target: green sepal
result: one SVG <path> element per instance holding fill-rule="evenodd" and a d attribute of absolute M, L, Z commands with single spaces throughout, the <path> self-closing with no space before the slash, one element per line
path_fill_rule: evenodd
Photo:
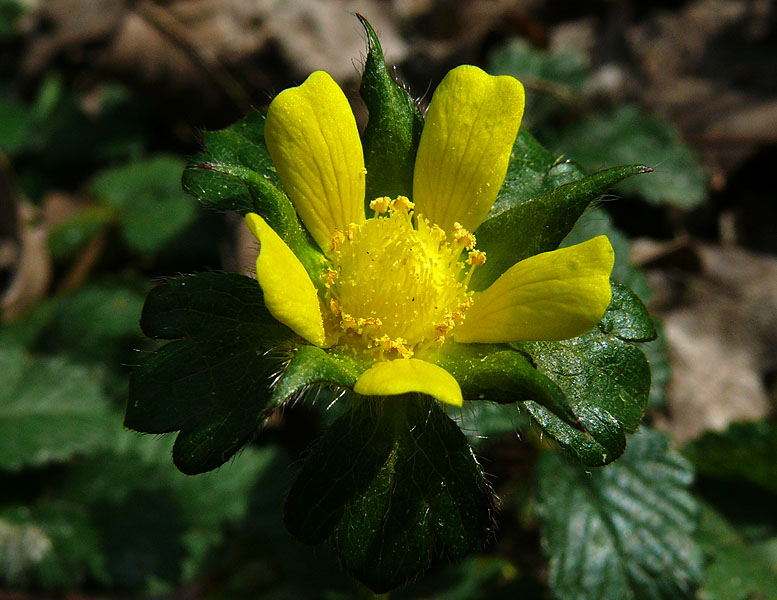
<path fill-rule="evenodd" d="M 552 189 L 533 196 L 504 196 L 499 199 L 499 212 L 492 211 L 489 218 L 477 229 L 478 248 L 486 252 L 488 259 L 485 264 L 474 271 L 470 287 L 476 290 L 484 289 L 518 261 L 540 253 L 556 249 L 591 203 L 618 182 L 628 177 L 653 171 L 648 167 L 641 165 L 627 165 L 604 170 L 571 182 L 559 183 L 565 180 L 556 174 L 556 182 L 550 183 L 546 179 L 554 167 L 548 168 L 542 189 L 551 184 Z M 527 160 L 522 156 L 521 163 Z"/>
<path fill-rule="evenodd" d="M 427 358 L 453 375 L 460 385 L 464 399 L 470 401 L 485 400 L 505 404 L 534 400 L 545 407 L 564 422 L 575 428 L 582 428 L 565 394 L 557 384 L 534 368 L 526 355 L 502 346 L 482 344 L 447 344 L 442 347 L 439 352 Z"/>
<path fill-rule="evenodd" d="M 326 350 L 310 345 L 301 345 L 295 349 L 279 380 L 273 389 L 272 404 L 279 404 L 300 394 L 312 385 L 323 384 L 331 385 L 344 389 L 352 389 L 361 373 L 365 370 L 366 366 L 352 356 L 332 350 Z"/>
<path fill-rule="evenodd" d="M 402 195 L 412 198 L 413 175 L 416 153 L 423 126 L 423 119 L 415 101 L 392 77 L 385 62 L 380 42 L 373 28 L 365 18 L 357 14 L 365 30 L 367 38 L 367 56 L 359 92 L 369 111 L 369 120 L 363 136 L 365 166 L 367 170 L 365 203 L 368 209 L 369 202 L 377 197 L 388 196 L 392 198 Z"/>
<path fill-rule="evenodd" d="M 284 241 L 301 261 L 315 283 L 319 282 L 323 267 L 323 254 L 299 220 L 293 205 L 285 193 L 277 176 L 264 139 L 264 127 L 266 116 L 264 112 L 254 111 L 238 122 L 223 130 L 205 133 L 203 140 L 205 151 L 192 159 L 183 173 L 182 183 L 185 190 L 210 209 L 235 211 L 242 215 L 251 212 L 259 214 Z"/>
<path fill-rule="evenodd" d="M 528 412 L 550 437 L 554 439 L 568 452 L 587 466 L 600 466 L 612 462 L 624 452 L 626 445 L 626 433 L 635 431 L 639 425 L 647 405 L 651 382 L 650 368 L 645 355 L 633 344 L 627 340 L 633 335 L 646 333 L 645 319 L 648 318 L 644 306 L 633 294 L 626 294 L 623 287 L 613 281 L 613 300 L 598 327 L 577 338 L 552 342 L 526 342 L 511 345 L 530 356 L 536 368 L 556 383 L 566 394 L 585 431 L 575 430 L 535 401 L 524 403 Z"/>
<path fill-rule="evenodd" d="M 346 569 L 376 593 L 388 591 L 407 581 L 440 557 L 456 559 L 482 547 L 493 531 L 493 496 L 463 433 L 434 400 L 425 396 L 407 395 L 387 398 L 352 397 L 345 414 L 332 424 L 309 454 L 287 498 L 285 516 L 287 528 L 305 543 L 319 543 L 330 537 Z"/>
<path fill-rule="evenodd" d="M 149 293 L 142 313 L 141 326 L 147 336 L 159 339 L 173 340 L 147 356 L 131 375 L 125 425 L 140 432 L 163 433 L 180 430 L 173 452 L 174 462 L 183 473 L 197 474 L 222 465 L 255 434 L 275 407 L 271 402 L 271 380 L 282 365 L 284 347 L 290 348 L 295 335 L 271 316 L 264 305 L 261 289 L 254 280 L 237 274 L 201 273 L 165 281 Z"/>

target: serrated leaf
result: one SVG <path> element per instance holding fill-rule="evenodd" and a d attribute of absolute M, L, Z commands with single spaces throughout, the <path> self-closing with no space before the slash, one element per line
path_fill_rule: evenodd
<path fill-rule="evenodd" d="M 423 125 L 423 118 L 414 100 L 392 77 L 385 62 L 379 40 L 373 28 L 364 17 L 357 14 L 365 30 L 367 38 L 367 56 L 359 92 L 369 111 L 369 120 L 363 136 L 365 163 L 367 171 L 365 204 L 378 197 L 387 196 L 394 198 L 400 194 L 412 198 L 412 189 L 415 157 Z"/>
<path fill-rule="evenodd" d="M 558 152 L 581 163 L 585 168 L 594 170 L 617 164 L 641 162 L 657 166 L 656 174 L 648 178 L 638 178 L 622 183 L 617 188 L 624 193 L 639 194 L 652 204 L 667 204 L 688 210 L 704 202 L 707 196 L 705 176 L 701 166 L 691 151 L 665 122 L 644 113 L 634 106 L 623 106 L 591 115 L 577 125 L 563 129 L 548 145 Z"/>
<path fill-rule="evenodd" d="M 700 473 L 711 478 L 732 481 L 745 481 L 777 494 L 777 427 L 773 422 L 761 421 L 752 421 L 732 424 L 723 432 L 708 432 L 687 445 L 684 451 Z"/>
<path fill-rule="evenodd" d="M 83 583 L 88 577 L 106 583 L 107 579 L 104 556 L 100 547 L 99 538 L 85 510 L 76 504 L 54 503 L 25 507 L 6 507 L 0 514 L 0 580 L 13 587 L 38 587 L 49 590 L 71 589 Z"/>
<path fill-rule="evenodd" d="M 108 445 L 118 429 L 115 416 L 100 388 L 99 381 L 86 368 L 68 362 L 60 358 L 31 358 L 22 349 L 11 346 L 0 348 L 0 468 L 10 470 L 67 459 L 72 455 Z"/>
<path fill-rule="evenodd" d="M 321 542 L 331 536 L 346 568 L 376 593 L 390 590 L 411 578 L 439 556 L 458 558 L 482 546 L 492 531 L 493 500 L 482 473 L 462 432 L 444 413 L 435 401 L 427 397 L 404 396 L 387 399 L 354 398 L 345 415 L 332 424 L 307 458 L 289 494 L 285 509 L 286 525 L 292 533 L 307 543 Z"/>
<path fill-rule="evenodd" d="M 204 152 L 194 157 L 189 163 L 183 174 L 182 181 L 184 190 L 198 199 L 202 204 L 211 209 L 235 211 L 242 215 L 251 212 L 261 215 L 302 261 L 316 284 L 320 280 L 322 254 L 308 233 L 301 225 L 291 202 L 287 197 L 281 186 L 264 140 L 264 126 L 266 113 L 255 111 L 226 129 L 205 133 L 203 138 Z"/>
<path fill-rule="evenodd" d="M 616 464 L 590 472 L 555 452 L 542 455 L 538 470 L 538 503 L 545 551 L 549 558 L 549 585 L 558 599 L 595 600 L 614 598 L 669 600 L 692 597 L 693 588 L 701 581 L 702 556 L 692 537 L 697 524 L 697 505 L 688 490 L 693 474 L 691 467 L 680 455 L 670 449 L 668 441 L 662 434 L 644 429 L 630 439 L 629 450 Z"/>
<path fill-rule="evenodd" d="M 590 204 L 618 182 L 631 176 L 651 172 L 649 168 L 642 165 L 630 165 L 608 169 L 586 177 L 573 167 L 559 173 L 560 168 L 569 164 L 556 162 L 528 133 L 520 132 L 515 144 L 506 181 L 487 219 L 477 230 L 478 248 L 486 252 L 488 259 L 485 264 L 474 271 L 470 287 L 477 290 L 484 289 L 512 265 L 525 258 L 557 248 Z"/>
<path fill-rule="evenodd" d="M 709 561 L 705 569 L 704 584 L 698 593 L 699 600 L 777 600 L 777 572 L 771 568 L 758 551 L 744 540 L 729 522 L 709 505 L 702 504 L 699 530 L 696 536 Z"/>
<path fill-rule="evenodd" d="M 196 206 L 180 189 L 180 177 L 184 164 L 180 158 L 169 155 L 159 155 L 148 159 L 132 162 L 124 166 L 104 171 L 95 178 L 91 185 L 92 192 L 102 201 L 118 212 L 122 236 L 129 246 L 140 253 L 149 254 L 155 253 L 192 223 L 196 215 Z"/>
<path fill-rule="evenodd" d="M 174 462 L 184 473 L 193 474 L 210 470 L 224 463 L 255 434 L 274 407 L 270 405 L 272 378 L 286 356 L 282 352 L 275 357 L 267 355 L 296 336 L 274 319 L 264 306 L 262 291 L 254 280 L 235 274 L 201 273 L 167 281 L 150 292 L 143 310 L 141 326 L 148 337 L 174 340 L 147 356 L 131 376 L 125 425 L 139 431 L 157 433 L 180 430 L 173 452 Z"/>
<path fill-rule="evenodd" d="M 600 466 L 613 461 L 623 453 L 626 443 L 625 433 L 637 430 L 646 407 L 651 385 L 650 369 L 644 354 L 636 347 L 614 335 L 621 328 L 624 337 L 642 329 L 646 315 L 642 302 L 624 302 L 620 299 L 613 303 L 607 312 L 615 312 L 613 316 L 604 315 L 602 328 L 615 327 L 612 333 L 605 333 L 599 327 L 579 337 L 555 342 L 537 342 L 512 344 L 531 357 L 537 369 L 557 384 L 564 391 L 585 431 L 575 430 L 535 402 L 526 402 L 525 407 L 542 428 L 566 450 L 588 466 Z"/>

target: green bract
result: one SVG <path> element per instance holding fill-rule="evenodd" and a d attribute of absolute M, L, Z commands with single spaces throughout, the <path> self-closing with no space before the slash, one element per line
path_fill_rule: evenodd
<path fill-rule="evenodd" d="M 273 318 L 265 306 L 263 290 L 254 279 L 234 274 L 202 273 L 169 280 L 150 291 L 140 324 L 148 337 L 170 341 L 146 357 L 132 375 L 126 425 L 141 432 L 179 432 L 172 455 L 180 470 L 193 475 L 219 467 L 257 434 L 275 409 L 324 385 L 344 392 L 344 411 L 311 450 L 288 497 L 285 510 L 286 526 L 305 543 L 332 541 L 345 567 L 375 592 L 387 591 L 407 581 L 439 557 L 458 558 L 482 547 L 492 534 L 495 497 L 462 431 L 433 398 L 416 392 L 383 398 L 361 396 L 350 391 L 370 365 L 348 346 L 313 344 Z M 650 369 L 636 343 L 652 339 L 656 333 L 640 299 L 626 287 L 612 280 L 612 301 L 598 326 L 580 336 L 560 341 L 444 344 L 433 356 L 434 364 L 455 378 L 465 402 L 521 403 L 540 428 L 586 465 L 599 466 L 617 459 L 626 447 L 626 434 L 638 428 L 650 392 Z M 606 190 L 625 178 L 651 170 L 643 165 L 616 167 L 587 176 L 577 165 L 555 158 L 527 132 L 518 133 L 499 196 L 475 234 L 489 261 L 472 272 L 471 290 L 484 290 L 517 261 L 558 248 L 585 210 Z M 257 111 L 223 131 L 205 133 L 205 151 L 193 159 L 183 175 L 183 187 L 209 208 L 256 214 L 297 257 L 319 292 L 325 286 L 324 254 L 300 221 L 275 171 L 264 139 L 265 115 Z M 362 139 L 367 176 L 365 202 L 388 195 L 412 197 L 414 165 L 424 121 L 414 101 L 389 75 L 378 39 L 364 19 L 369 48 L 360 92 L 371 115 Z"/>

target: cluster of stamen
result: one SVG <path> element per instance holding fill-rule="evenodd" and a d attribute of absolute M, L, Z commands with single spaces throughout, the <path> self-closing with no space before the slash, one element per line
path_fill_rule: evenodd
<path fill-rule="evenodd" d="M 429 347 L 443 344 L 453 328 L 465 318 L 466 311 L 472 304 L 471 294 L 467 288 L 473 269 L 485 262 L 485 253 L 475 249 L 475 236 L 456 222 L 451 233 L 451 241 L 441 228 L 432 224 L 421 215 L 414 215 L 414 204 L 407 197 L 399 196 L 393 200 L 387 197 L 376 198 L 369 205 L 376 215 L 360 225 L 351 224 L 345 230 L 335 229 L 329 255 L 331 263 L 324 277 L 329 313 L 328 320 L 341 338 L 338 343 L 391 358 L 419 355 Z M 467 260 L 458 260 L 466 249 Z"/>

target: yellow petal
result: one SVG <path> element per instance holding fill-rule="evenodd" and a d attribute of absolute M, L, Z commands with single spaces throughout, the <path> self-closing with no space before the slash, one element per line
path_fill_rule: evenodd
<path fill-rule="evenodd" d="M 524 110 L 524 91 L 521 83 L 511 76 L 491 76 L 474 66 L 464 65 L 454 69 L 447 74 L 434 93 L 426 118 L 419 145 L 414 172 L 413 198 L 417 211 L 450 233 L 455 221 L 470 231 L 474 231 L 484 219 L 493 204 L 505 178 L 509 160 Z"/>
<path fill-rule="evenodd" d="M 340 88 L 327 73 L 317 70 L 301 86 L 284 90 L 270 103 L 265 125 L 265 139 L 279 177 L 288 195 L 306 227 L 321 248 L 327 253 L 331 250 L 332 234 L 335 228 L 345 230 L 350 223 L 361 223 L 364 219 L 365 173 L 362 147 L 355 119 L 347 99 Z"/>
<path fill-rule="evenodd" d="M 270 313 L 279 321 L 310 342 L 318 346 L 324 346 L 325 335 L 323 321 L 316 290 L 307 272 L 299 260 L 286 244 L 258 214 L 248 213 L 245 219 L 250 230 L 260 243 L 260 249 L 256 264 L 256 278 L 263 292 L 265 304 Z"/>
<path fill-rule="evenodd" d="M 457 406 L 461 406 L 463 402 L 461 390 L 455 378 L 443 368 L 423 360 L 402 358 L 393 360 L 376 363 L 359 377 L 354 387 L 354 391 L 363 395 L 397 395 L 412 392 L 417 392 L 430 395 L 443 402 Z"/>
<path fill-rule="evenodd" d="M 540 254 L 521 261 L 509 269 L 488 288 L 473 297 L 474 305 L 467 311 L 465 321 L 453 330 L 455 341 L 466 343 L 495 343 L 542 340 L 559 340 L 577 336 L 592 328 L 601 319 L 611 300 L 610 276 L 614 261 L 614 253 L 607 236 L 599 236 L 580 244 Z"/>

